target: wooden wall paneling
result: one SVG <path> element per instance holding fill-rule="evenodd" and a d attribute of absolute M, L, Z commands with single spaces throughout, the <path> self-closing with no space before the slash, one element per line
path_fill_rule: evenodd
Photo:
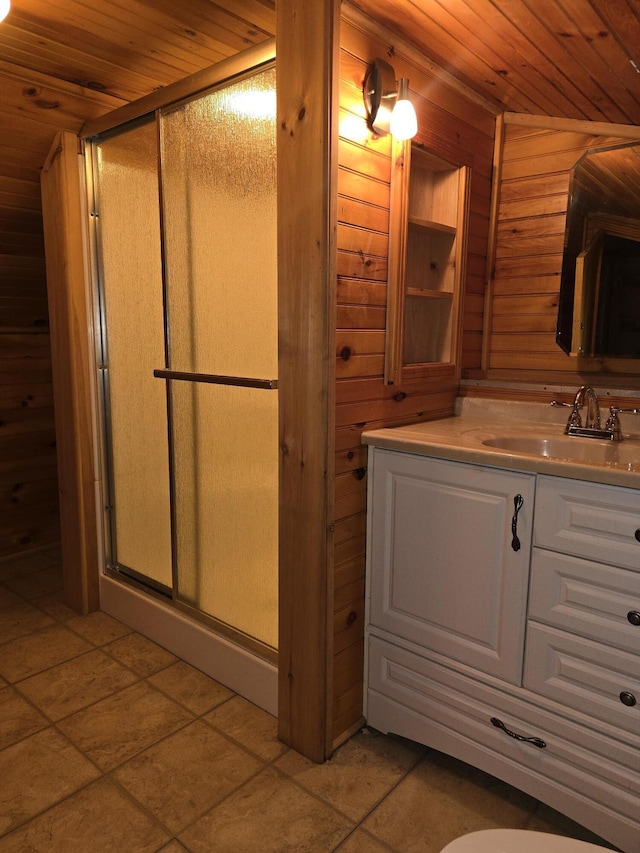
<path fill-rule="evenodd" d="M 53 402 L 49 335 L 46 330 L 38 331 L 27 327 L 16 331 L 0 328 L 0 558 L 59 542 L 59 528 Z"/>
<path fill-rule="evenodd" d="M 29 145 L 16 157 L 15 121 L 10 126 L 4 121 L 3 104 L 0 111 L 0 556 L 8 556 L 55 544 L 60 540 L 57 488 L 57 474 L 47 297 L 38 170 L 32 160 Z"/>
<path fill-rule="evenodd" d="M 99 570 L 95 462 L 93 442 L 94 435 L 92 370 L 93 356 L 91 346 L 84 239 L 86 220 L 83 215 L 85 198 L 77 136 L 61 131 L 55 138 L 49 157 L 43 166 L 42 183 L 43 211 L 50 318 L 51 323 L 53 376 L 56 404 L 55 410 L 64 586 L 66 604 L 82 614 L 99 607 L 98 577 Z"/>
<path fill-rule="evenodd" d="M 280 366 L 279 383 L 281 463 L 280 478 L 279 737 L 314 761 L 322 761 L 332 752 L 333 622 L 333 488 L 334 380 L 331 355 L 335 352 L 336 183 L 337 161 L 337 54 L 339 19 L 339 0 L 284 0 L 277 5 L 278 171 L 278 234 Z"/>
<path fill-rule="evenodd" d="M 348 10 L 341 27 L 338 216 L 340 222 L 337 270 L 335 489 L 335 521 L 333 732 L 335 746 L 362 724 L 363 598 L 365 559 L 367 452 L 361 441 L 362 430 L 451 415 L 458 387 L 452 369 L 435 370 L 430 377 L 407 378 L 399 385 L 386 385 L 383 381 L 387 297 L 389 210 L 392 143 L 390 136 L 377 138 L 368 131 L 362 97 L 362 84 L 367 66 L 375 57 L 390 57 L 397 76 L 408 76 L 425 143 L 440 156 L 471 167 L 471 206 L 473 216 L 468 245 L 468 271 L 474 282 L 469 297 L 469 327 L 476 333 L 483 306 L 494 124 L 494 115 L 460 90 L 446 87 L 429 62 L 387 34 L 385 42 L 374 25 Z"/>

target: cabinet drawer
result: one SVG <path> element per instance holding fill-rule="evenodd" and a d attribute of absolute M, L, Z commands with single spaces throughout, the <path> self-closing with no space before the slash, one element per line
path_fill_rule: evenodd
<path fill-rule="evenodd" d="M 540 476 L 538 480 L 536 499 L 536 518 L 534 536 L 535 545 L 631 569 L 640 572 L 640 490 L 628 489 L 591 483 Z"/>
<path fill-rule="evenodd" d="M 524 686 L 528 689 L 554 700 L 587 716 L 618 728 L 622 739 L 626 739 L 627 735 L 637 739 L 640 734 L 640 656 L 608 647 L 596 642 L 530 621 L 528 625 L 524 677 Z M 637 701 L 631 708 L 621 701 L 621 694 L 628 694 Z"/>
<path fill-rule="evenodd" d="M 586 797 L 637 822 L 640 791 L 640 750 L 590 730 L 529 703 L 525 691 L 523 699 L 476 680 L 371 635 L 368 645 L 369 673 L 366 716 L 369 724 L 385 732 L 392 732 L 439 748 L 443 746 L 441 738 L 448 732 L 461 739 L 460 758 L 473 762 L 481 753 L 491 762 L 501 758 L 511 767 L 518 765 L 529 769 L 536 778 L 546 777 L 561 789 Z M 517 740 L 490 723 L 493 717 L 499 718 L 510 730 L 542 739 L 546 745 L 543 749 Z"/>
<path fill-rule="evenodd" d="M 640 619 L 640 573 L 545 550 L 534 547 L 533 552 L 529 607 L 530 618 L 633 652 L 640 650 L 640 625 L 632 624 Z"/>

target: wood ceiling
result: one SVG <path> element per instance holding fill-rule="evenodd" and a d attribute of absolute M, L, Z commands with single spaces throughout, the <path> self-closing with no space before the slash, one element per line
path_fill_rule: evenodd
<path fill-rule="evenodd" d="M 508 111 L 627 124 L 640 124 L 640 0 L 353 0 L 353 4 L 391 30 L 398 33 L 462 82 Z"/>

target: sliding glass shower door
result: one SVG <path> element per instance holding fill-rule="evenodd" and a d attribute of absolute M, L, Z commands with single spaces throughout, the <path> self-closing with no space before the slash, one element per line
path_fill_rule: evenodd
<path fill-rule="evenodd" d="M 97 164 L 105 336 L 104 370 L 111 440 L 113 565 L 116 570 L 168 592 L 176 605 L 193 611 L 247 645 L 271 650 L 277 647 L 277 564 L 278 482 L 275 72 L 269 69 L 161 112 L 157 120 L 97 143 Z M 155 154 L 155 210 L 140 211 L 138 202 L 126 206 L 114 198 L 108 224 L 103 221 L 106 197 L 113 193 L 107 163 L 126 135 L 131 148 L 150 133 L 148 149 Z M 143 168 L 124 171 L 118 180 L 120 198 L 139 184 L 146 186 L 153 156 Z M 121 257 L 123 240 L 128 242 L 127 255 L 141 253 L 130 269 Z M 158 244 L 141 238 L 156 219 Z M 153 460 L 142 466 L 143 454 L 152 455 L 147 442 L 155 447 Z M 151 548 L 139 542 L 152 539 Z"/>

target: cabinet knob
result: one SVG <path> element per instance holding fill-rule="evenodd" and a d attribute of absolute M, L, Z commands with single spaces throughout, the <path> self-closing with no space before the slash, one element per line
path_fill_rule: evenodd
<path fill-rule="evenodd" d="M 627 618 L 630 623 L 635 626 L 640 626 L 640 611 L 636 610 L 632 610 L 627 613 Z"/>
<path fill-rule="evenodd" d="M 634 536 L 635 535 L 636 540 L 640 542 L 640 528 L 636 529 Z"/>
<path fill-rule="evenodd" d="M 624 705 L 628 707 L 632 707 L 636 705 L 636 698 L 633 693 L 626 691 L 620 692 L 620 700 Z"/>

